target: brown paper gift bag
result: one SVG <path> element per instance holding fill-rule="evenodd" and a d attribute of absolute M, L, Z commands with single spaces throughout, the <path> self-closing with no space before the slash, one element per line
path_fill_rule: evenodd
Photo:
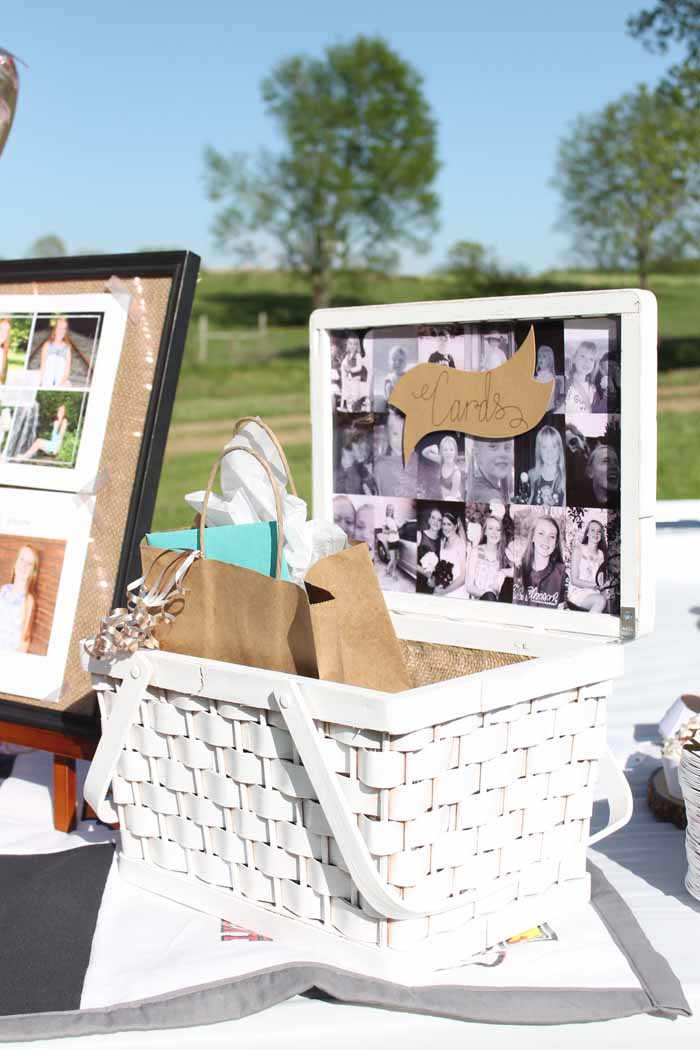
<path fill-rule="evenodd" d="M 365 543 L 319 560 L 307 573 L 305 589 L 280 578 L 283 532 L 281 499 L 268 463 L 250 447 L 226 448 L 216 460 L 211 473 L 200 518 L 200 550 L 204 551 L 204 526 L 209 498 L 221 459 L 235 451 L 253 456 L 266 472 L 274 489 L 278 527 L 278 547 L 275 579 L 251 570 L 200 556 L 190 567 L 184 582 L 185 598 L 173 623 L 158 628 L 157 635 L 162 650 L 393 692 L 411 687 L 398 641 Z M 144 576 L 159 571 L 181 555 L 142 544 L 141 551 Z"/>

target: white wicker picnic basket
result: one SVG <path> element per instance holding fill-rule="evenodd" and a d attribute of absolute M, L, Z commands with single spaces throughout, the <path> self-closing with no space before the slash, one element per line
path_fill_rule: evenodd
<path fill-rule="evenodd" d="M 651 627 L 651 582 L 640 566 L 653 530 L 649 498 L 654 469 L 653 381 L 641 367 L 642 349 L 654 356 L 655 302 L 645 293 L 626 291 L 319 312 L 312 317 L 312 401 L 314 405 L 314 494 L 316 514 L 330 514 L 332 491 L 325 341 L 331 329 L 527 317 L 621 316 L 623 369 L 622 616 L 543 610 L 402 594 L 386 594 L 415 688 L 397 695 L 152 650 L 103 662 L 86 657 L 99 699 L 104 733 L 85 785 L 85 796 L 103 820 L 121 824 L 120 872 L 136 884 L 272 937 L 294 941 L 327 959 L 355 957 L 366 970 L 388 973 L 407 959 L 428 970 L 444 968 L 589 900 L 586 847 L 626 823 L 631 813 L 631 794 L 606 745 L 606 705 L 612 682 L 624 670 L 621 640 Z M 609 802 L 608 823 L 591 837 L 590 822 L 597 785 Z"/>

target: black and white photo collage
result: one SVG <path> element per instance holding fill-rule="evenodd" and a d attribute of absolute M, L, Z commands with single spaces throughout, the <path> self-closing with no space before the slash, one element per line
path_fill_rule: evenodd
<path fill-rule="evenodd" d="M 35 313 L 0 315 L 0 462 L 35 464 L 66 468 L 74 467 L 78 456 L 83 424 L 92 381 L 103 315 L 98 313 L 51 314 Z"/>
<path fill-rule="evenodd" d="M 352 540 L 367 542 L 383 590 L 617 615 L 620 603 L 620 317 L 533 321 L 537 348 L 535 380 L 554 382 L 548 410 L 536 427 L 515 439 L 479 439 L 446 430 L 423 437 L 404 467 L 402 447 L 404 415 L 388 403 L 394 384 L 412 367 L 425 362 L 473 372 L 489 371 L 507 362 L 526 338 L 531 322 L 414 326 L 331 332 L 331 376 L 334 426 L 334 518 Z"/>

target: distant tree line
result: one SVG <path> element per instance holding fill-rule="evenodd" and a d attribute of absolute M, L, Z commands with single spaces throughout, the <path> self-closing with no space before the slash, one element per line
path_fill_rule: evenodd
<path fill-rule="evenodd" d="M 641 285 L 645 287 L 651 269 L 699 259 L 698 238 L 700 231 L 700 0 L 663 0 L 627 20 L 628 31 L 652 51 L 665 52 L 672 42 L 684 46 L 685 55 L 654 88 L 643 83 L 593 114 L 578 117 L 559 146 L 554 183 L 561 197 L 560 226 L 571 233 L 577 258 L 602 269 L 635 269 Z"/>
<path fill-rule="evenodd" d="M 350 41 L 329 46 L 320 58 L 299 54 L 280 61 L 262 83 L 262 99 L 281 136 L 282 149 L 248 154 L 207 147 L 204 160 L 206 193 L 217 206 L 213 228 L 218 246 L 250 265 L 264 258 L 307 277 L 314 308 L 331 304 L 339 272 L 353 269 L 391 271 L 402 246 L 425 250 L 437 225 L 437 123 L 424 92 L 421 74 L 379 37 L 361 35 Z M 656 86 L 640 84 L 595 112 L 578 116 L 559 143 L 552 185 L 557 189 L 560 203 L 558 226 L 569 233 L 576 267 L 635 271 L 644 287 L 652 270 L 699 266 L 700 202 L 700 0 L 660 0 L 627 20 L 627 31 L 648 49 L 660 54 L 679 47 L 682 54 Z M 528 288 L 527 273 L 501 264 L 490 247 L 464 238 L 453 245 L 440 271 L 453 277 L 458 295 L 503 294 Z M 26 254 L 49 258 L 68 254 L 65 242 L 54 233 L 37 238 Z"/>
<path fill-rule="evenodd" d="M 321 59 L 298 55 L 281 61 L 262 83 L 262 97 L 283 138 L 280 153 L 225 154 L 210 146 L 204 154 L 207 196 L 218 205 L 213 228 L 219 248 L 232 250 L 240 260 L 252 263 L 271 250 L 280 265 L 306 275 L 315 307 L 331 303 L 337 271 L 354 267 L 388 269 L 402 245 L 422 246 L 437 224 L 437 124 L 423 92 L 421 75 L 379 37 L 362 37 L 327 48 Z M 592 114 L 579 116 L 559 144 L 553 183 L 560 195 L 559 226 L 569 232 L 577 267 L 635 270 L 643 286 L 652 268 L 666 268 L 697 259 L 700 192 L 700 0 L 661 0 L 628 20 L 628 31 L 649 49 L 664 52 L 672 44 L 684 47 L 684 55 L 655 88 L 642 84 Z M 514 290 L 527 281 L 525 273 L 502 266 L 488 247 L 466 239 L 454 244 L 442 269 L 459 277 L 465 295 Z"/>

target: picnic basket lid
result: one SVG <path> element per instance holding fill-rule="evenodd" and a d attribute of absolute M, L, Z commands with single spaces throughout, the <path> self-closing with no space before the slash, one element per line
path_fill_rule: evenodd
<path fill-rule="evenodd" d="M 656 300 L 649 291 L 623 289 L 315 310 L 310 319 L 310 347 L 314 517 L 334 517 L 351 537 L 368 542 L 390 611 L 417 617 L 608 641 L 626 641 L 652 630 L 654 613 L 653 553 L 656 491 Z M 410 456 L 404 458 L 403 435 L 410 436 Z"/>

